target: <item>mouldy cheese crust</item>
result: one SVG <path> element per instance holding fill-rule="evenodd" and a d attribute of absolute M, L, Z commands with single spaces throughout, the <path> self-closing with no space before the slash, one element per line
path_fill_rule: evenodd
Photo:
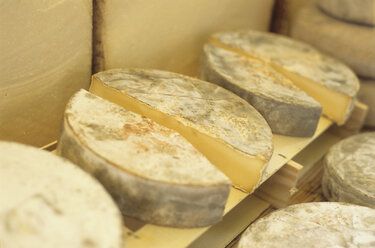
<path fill-rule="evenodd" d="M 317 4 L 322 10 L 328 14 L 340 19 L 350 21 L 356 22 L 360 24 L 365 24 L 375 26 L 375 0 L 317 0 Z"/>
<path fill-rule="evenodd" d="M 324 55 L 308 45 L 280 35 L 250 30 L 244 30 L 242 31 L 225 32 L 214 34 L 210 39 L 211 44 L 230 50 L 237 52 L 241 54 L 259 59 L 271 65 L 277 70 L 292 80 L 295 85 L 319 102 L 323 107 L 323 114 L 332 119 L 340 125 L 344 123 L 348 117 L 353 107 L 353 100 L 359 88 L 359 83 L 357 77 L 347 66 L 332 58 Z M 331 102 L 333 97 L 335 101 Z"/>
<path fill-rule="evenodd" d="M 373 27 L 358 25 L 341 21 L 326 15 L 314 6 L 309 5 L 302 9 L 299 13 L 292 24 L 291 31 L 291 37 L 301 40 L 310 44 L 322 51 L 338 59 L 348 65 L 355 72 L 359 75 L 364 77 L 375 78 L 375 28 Z"/>
<path fill-rule="evenodd" d="M 95 74 L 90 89 L 93 93 L 118 104 L 132 111 L 146 116 L 163 125 L 176 130 L 188 140 L 214 164 L 229 177 L 234 185 L 251 192 L 258 183 L 265 166 L 272 155 L 272 133 L 267 123 L 257 111 L 244 100 L 232 93 L 211 83 L 174 73 L 154 70 L 132 69 L 112 70 Z"/>
<path fill-rule="evenodd" d="M 204 226 L 216 223 L 221 219 L 231 185 L 230 181 L 187 141 L 176 132 L 160 125 L 145 117 L 128 111 L 117 105 L 100 98 L 81 89 L 70 101 L 65 112 L 63 129 L 58 147 L 58 153 L 74 162 L 99 179 L 112 195 L 124 214 L 155 224 L 188 227 Z"/>
<path fill-rule="evenodd" d="M 375 210 L 370 208 L 342 203 L 318 202 L 314 203 L 306 203 L 294 205 L 274 212 L 267 216 L 260 219 L 249 227 L 242 236 L 239 243 L 239 248 L 263 247 L 274 248 L 282 247 L 297 248 L 303 247 L 307 248 L 330 247 L 355 247 L 370 248 L 375 246 Z"/>
<path fill-rule="evenodd" d="M 350 137 L 341 141 L 332 147 L 324 159 L 324 173 L 322 182 L 323 194 L 331 201 L 337 201 L 348 202 L 371 207 L 375 207 L 375 132 L 364 133 Z"/>
<path fill-rule="evenodd" d="M 88 248 L 95 247 L 118 248 L 124 247 L 122 216 L 110 196 L 99 183 L 86 173 L 68 161 L 44 151 L 16 143 L 0 142 L 0 238 L 0 245 L 9 248 L 35 247 L 74 248 Z"/>
<path fill-rule="evenodd" d="M 207 44 L 204 47 L 201 61 L 199 77 L 204 80 L 217 84 L 235 93 L 247 101 L 259 111 L 267 121 L 271 128 L 273 133 L 285 135 L 305 137 L 312 136 L 315 131 L 320 118 L 322 108 L 319 103 L 298 88 L 287 78 L 262 61 L 245 56 Z"/>

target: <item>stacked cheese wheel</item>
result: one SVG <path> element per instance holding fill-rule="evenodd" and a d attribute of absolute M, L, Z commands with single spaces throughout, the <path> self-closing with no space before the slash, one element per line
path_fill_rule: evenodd
<path fill-rule="evenodd" d="M 352 68 L 361 78 L 361 85 L 363 85 L 359 93 L 359 99 L 369 106 L 369 110 L 365 125 L 371 126 L 375 127 L 375 104 L 370 95 L 375 95 L 375 0 L 317 0 L 315 5 L 310 5 L 300 11 L 292 23 L 291 36 L 311 44 L 324 52 L 333 56 L 341 60 Z"/>
<path fill-rule="evenodd" d="M 313 135 L 319 120 L 321 112 L 340 126 L 345 123 L 353 108 L 353 101 L 357 93 L 359 86 L 358 80 L 354 73 L 346 66 L 340 62 L 328 56 L 322 54 L 311 46 L 280 35 L 256 31 L 244 30 L 240 31 L 225 32 L 214 34 L 204 48 L 201 63 L 199 77 L 205 80 L 212 82 L 232 91 L 243 98 L 255 107 L 266 119 L 274 133 L 285 135 L 305 137 Z"/>
<path fill-rule="evenodd" d="M 113 196 L 123 214 L 156 224 L 181 227 L 191 227 L 204 226 L 217 223 L 222 217 L 231 184 L 251 193 L 259 183 L 263 172 L 272 154 L 272 133 L 267 123 L 259 113 L 245 101 L 229 91 L 210 83 L 174 73 L 154 70 L 126 69 L 101 72 L 94 75 L 91 87 L 91 93 L 82 90 L 72 97 L 65 111 L 63 127 L 58 146 L 58 153 L 72 161 L 97 178 Z"/>
<path fill-rule="evenodd" d="M 341 141 L 333 146 L 324 159 L 324 173 L 322 183 L 323 192 L 327 199 L 331 201 L 339 201 L 352 203 L 371 207 L 375 208 L 375 132 L 365 133 L 352 136 Z"/>
<path fill-rule="evenodd" d="M 269 216 L 259 219 L 246 230 L 242 236 L 239 243 L 239 248 L 265 247 L 271 248 L 286 247 L 292 248 L 347 247 L 357 247 L 370 248 L 375 246 L 375 209 L 361 206 L 339 203 L 323 202 L 325 203 L 307 203 L 290 206 L 284 209 L 273 212 Z"/>

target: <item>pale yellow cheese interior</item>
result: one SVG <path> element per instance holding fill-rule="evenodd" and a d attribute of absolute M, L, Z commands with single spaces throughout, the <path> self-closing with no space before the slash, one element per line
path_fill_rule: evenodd
<path fill-rule="evenodd" d="M 116 89 L 107 86 L 93 75 L 90 92 L 119 105 L 129 110 L 147 117 L 162 125 L 177 131 L 190 142 L 216 166 L 220 170 L 229 177 L 233 185 L 248 192 L 252 192 L 258 184 L 261 178 L 262 173 L 267 163 L 267 158 L 252 156 L 236 149 L 219 139 L 211 137 L 191 127 L 184 125 L 175 118 L 157 110 L 154 108 Z"/>
<path fill-rule="evenodd" d="M 337 92 L 307 78 L 294 73 L 272 63 L 269 63 L 272 67 L 282 74 L 287 77 L 298 87 L 321 104 L 323 108 L 323 114 L 332 120 L 339 125 L 343 125 L 348 118 L 353 107 L 354 101 L 350 96 Z M 242 50 L 238 48 L 234 48 L 224 44 L 214 38 L 210 38 L 210 43 L 216 46 L 239 54 L 256 59 L 262 60 L 262 58 L 255 57 L 247 52 Z"/>

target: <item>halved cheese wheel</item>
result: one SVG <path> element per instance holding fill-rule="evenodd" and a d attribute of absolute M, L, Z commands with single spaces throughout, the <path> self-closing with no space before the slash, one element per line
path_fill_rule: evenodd
<path fill-rule="evenodd" d="M 370 132 L 352 136 L 341 141 L 333 146 L 327 154 L 324 160 L 324 172 L 322 182 L 322 188 L 324 194 L 328 200 L 333 201 L 347 202 L 371 207 L 375 207 L 375 132 Z"/>
<path fill-rule="evenodd" d="M 263 172 L 272 154 L 272 134 L 269 126 L 262 116 L 250 105 L 244 100 L 232 93 L 214 84 L 178 74 L 164 71 L 139 69 L 119 69 L 102 72 L 94 75 L 90 89 L 93 93 L 137 113 L 148 117 L 162 125 L 177 131 L 189 141 L 215 165 L 228 176 L 234 185 L 249 192 L 253 191 L 260 181 Z"/>
<path fill-rule="evenodd" d="M 74 162 L 93 175 L 101 182 L 112 195 L 119 206 L 123 214 L 155 224 L 182 227 L 193 227 L 211 225 L 221 220 L 231 185 L 230 180 L 214 166 L 177 132 L 161 126 L 148 118 L 134 113 L 83 90 L 81 90 L 72 97 L 65 110 L 63 127 L 58 147 L 58 153 Z"/>
<path fill-rule="evenodd" d="M 124 248 L 124 243 L 122 217 L 114 202 L 99 182 L 67 160 L 36 148 L 9 142 L 0 142 L 0 246 L 8 248 L 26 248 L 30 247 L 47 248 L 87 248 L 91 247 Z"/>
<path fill-rule="evenodd" d="M 210 40 L 211 44 L 254 58 L 259 59 L 269 64 L 290 79 L 299 88 L 319 102 L 323 108 L 323 114 L 340 125 L 344 124 L 353 109 L 354 99 L 359 88 L 359 83 L 357 77 L 347 66 L 336 60 L 319 52 L 311 46 L 284 36 L 275 34 L 250 30 L 243 30 L 243 31 L 222 32 L 213 35 Z"/>
<path fill-rule="evenodd" d="M 375 209 L 359 206 L 341 203 L 321 202 L 313 202 L 294 205 L 274 212 L 269 215 L 258 220 L 247 229 L 242 236 L 239 243 L 239 248 L 265 247 L 270 248 L 288 247 L 293 248 L 348 247 L 356 247 L 369 248 L 374 247 L 375 241 Z"/>
<path fill-rule="evenodd" d="M 230 51 L 208 44 L 204 46 L 201 62 L 199 77 L 204 80 L 217 84 L 235 93 L 247 101 L 259 111 L 269 124 L 273 133 L 284 135 L 304 137 L 308 137 L 314 134 L 320 118 L 322 109 L 321 105 L 298 88 L 287 78 L 275 70 L 269 65 L 262 61 Z"/>

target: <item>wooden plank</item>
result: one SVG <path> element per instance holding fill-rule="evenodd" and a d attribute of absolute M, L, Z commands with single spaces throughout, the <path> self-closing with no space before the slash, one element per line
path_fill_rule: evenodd
<path fill-rule="evenodd" d="M 287 206 L 290 199 L 296 189 L 296 184 L 299 173 L 303 166 L 293 161 L 290 161 L 285 165 L 276 173 L 265 182 L 255 191 L 255 195 L 264 200 L 270 203 L 277 208 L 281 208 Z"/>
<path fill-rule="evenodd" d="M 265 182 L 265 181 L 279 170 L 286 163 L 314 140 L 318 137 L 332 125 L 332 121 L 331 121 L 324 117 L 321 117 L 316 131 L 313 137 L 309 138 L 305 138 L 291 137 L 279 135 L 274 135 L 273 142 L 274 140 L 274 152 L 272 156 L 268 166 L 262 178 L 261 183 Z"/>

